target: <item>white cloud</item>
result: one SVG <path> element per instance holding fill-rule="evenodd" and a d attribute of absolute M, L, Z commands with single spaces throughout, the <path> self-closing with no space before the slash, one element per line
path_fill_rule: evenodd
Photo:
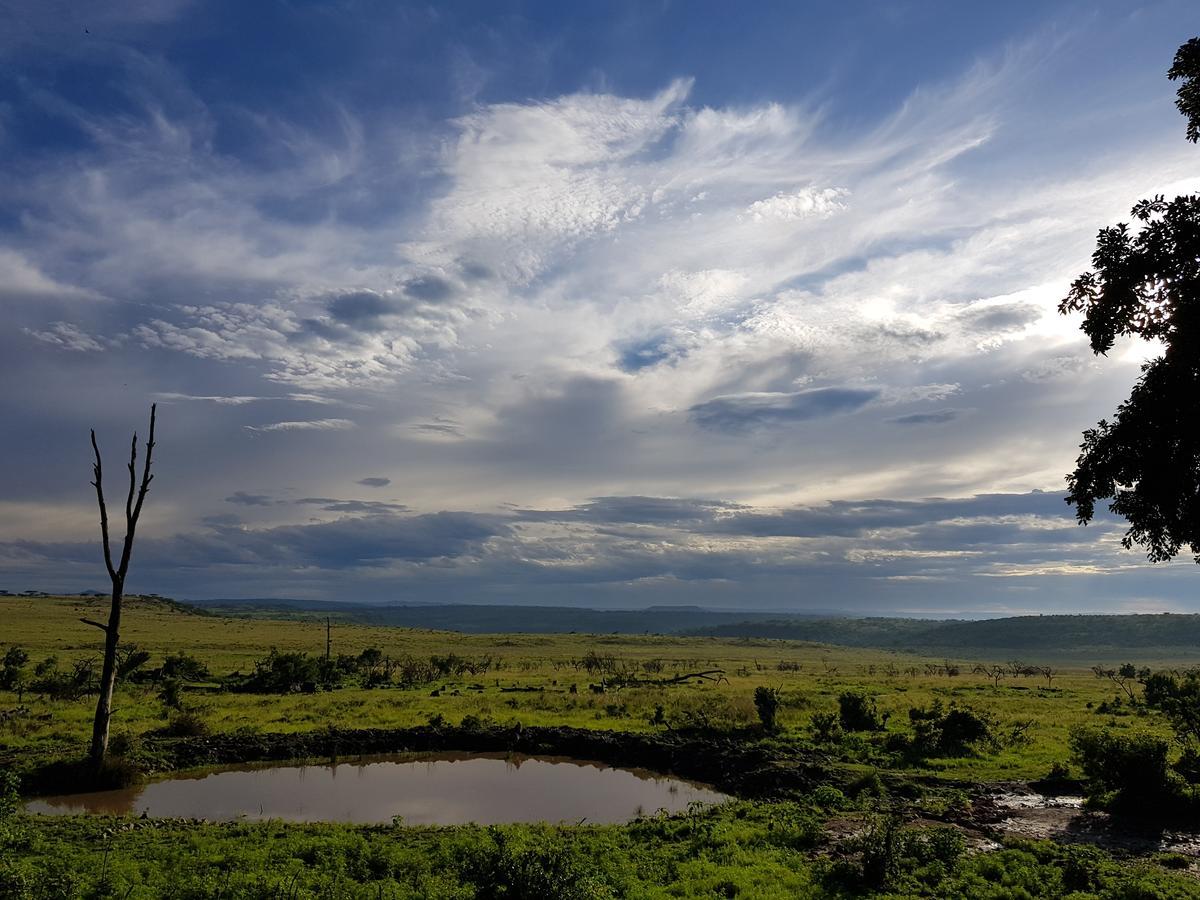
<path fill-rule="evenodd" d="M 335 431 L 352 429 L 357 426 L 353 421 L 339 418 L 329 418 L 316 420 L 285 421 L 256 426 L 243 426 L 248 430 L 254 432 L 297 431 Z"/>
<path fill-rule="evenodd" d="M 822 189 L 809 188 L 789 193 L 780 192 L 769 198 L 755 201 L 746 209 L 746 213 L 756 222 L 767 220 L 796 221 L 812 217 L 826 217 L 845 208 L 846 191 L 838 188 L 826 188 Z"/>

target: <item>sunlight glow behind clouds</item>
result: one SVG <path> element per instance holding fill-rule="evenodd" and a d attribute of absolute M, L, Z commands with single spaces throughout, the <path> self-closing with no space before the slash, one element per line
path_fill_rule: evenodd
<path fill-rule="evenodd" d="M 835 593 L 840 583 L 965 585 L 982 573 L 1034 578 L 1118 573 L 1137 559 L 1112 548 L 1111 529 L 1077 533 L 1060 499 L 1028 526 L 999 521 L 996 554 L 966 544 L 969 525 L 926 522 L 935 547 L 898 535 L 715 533 L 740 503 L 767 511 L 879 496 L 901 501 L 1059 490 L 1081 431 L 1114 407 L 1147 347 L 1095 362 L 1073 323 L 1054 310 L 1071 277 L 1085 268 L 1096 228 L 1121 218 L 1138 197 L 1195 181 L 1200 166 L 1173 119 L 1164 78 L 1110 113 L 1082 87 L 1069 115 L 1051 115 L 1029 98 L 1072 88 L 1063 73 L 1091 63 L 1088 31 L 1060 38 L 1051 31 L 977 49 L 975 62 L 936 80 L 909 75 L 907 100 L 868 114 L 834 91 L 711 101 L 699 58 L 693 78 L 662 70 L 645 90 L 575 83 L 537 94 L 482 89 L 449 108 L 381 108 L 335 80 L 310 105 L 209 97 L 206 79 L 162 54 L 105 44 L 80 50 L 108 73 L 118 98 L 108 110 L 60 96 L 48 77 L 24 101 L 83 137 L 66 149 L 34 141 L 17 160 L 24 176 L 0 179 L 0 203 L 13 210 L 0 260 L 16 333 L 4 338 L 5 365 L 35 382 L 31 395 L 6 397 L 8 415 L 64 449 L 94 421 L 118 434 L 146 400 L 164 400 L 159 501 L 179 516 L 157 539 L 188 561 L 184 572 L 147 566 L 178 593 L 210 594 L 261 565 L 255 592 L 333 591 L 333 581 L 293 581 L 288 566 L 313 566 L 372 596 L 523 596 L 608 603 L 687 599 L 682 585 L 699 585 L 698 602 L 737 603 L 713 584 L 743 584 L 759 606 L 796 604 L 791 578 Z M 37 471 L 9 491 L 23 511 L 41 491 L 48 518 L 89 498 L 74 490 L 78 454 L 62 449 L 33 460 L 13 447 L 9 471 Z M 51 572 L 77 534 L 36 547 L 12 524 L 0 527 L 0 573 Z M 583 520 L 599 498 L 639 497 L 664 504 L 730 504 L 668 522 L 643 522 L 644 504 L 601 526 Z M 421 543 L 421 554 L 390 558 L 371 536 L 372 526 Z M 345 559 L 303 557 L 317 533 L 336 539 Z M 548 571 L 571 571 L 570 588 L 549 588 Z M 874 585 L 881 605 L 915 602 Z M 1033 140 L 1070 148 L 1066 155 L 1025 148 Z M 1113 144 L 1088 124 L 1104 112 Z M 83 550 L 72 578 L 90 587 Z M 1052 550 L 1030 534 L 1054 530 Z M 534 523 L 532 510 L 566 512 Z"/>

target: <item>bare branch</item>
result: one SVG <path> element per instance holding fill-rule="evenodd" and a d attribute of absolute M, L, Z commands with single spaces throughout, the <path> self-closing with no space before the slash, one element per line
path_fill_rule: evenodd
<path fill-rule="evenodd" d="M 107 633 L 109 629 L 108 626 L 90 619 L 80 617 L 79 621 L 83 623 L 97 628 Z"/>
<path fill-rule="evenodd" d="M 146 445 L 146 453 L 140 486 L 137 492 L 136 502 L 127 515 L 127 528 L 121 560 L 118 570 L 118 575 L 122 580 L 127 572 L 137 523 L 143 506 L 144 500 L 154 476 L 150 472 L 155 441 L 156 404 L 152 404 L 148 439 Z M 130 496 L 132 497 L 134 487 L 132 478 L 134 473 L 136 453 L 136 435 L 134 441 L 134 449 L 129 467 L 131 475 Z"/>
<path fill-rule="evenodd" d="M 103 550 L 106 567 L 111 578 L 116 580 L 117 573 L 113 566 L 111 554 L 107 511 L 102 486 L 102 464 L 94 429 L 91 432 L 91 442 L 94 453 L 94 462 L 93 466 L 94 480 L 92 484 L 95 488 L 100 512 Z"/>
<path fill-rule="evenodd" d="M 127 467 L 129 474 L 129 485 L 125 507 L 127 528 L 132 517 L 132 506 L 135 492 L 136 482 L 136 474 L 135 467 L 137 455 L 137 435 L 135 430 L 132 437 L 130 456 L 130 460 Z"/>

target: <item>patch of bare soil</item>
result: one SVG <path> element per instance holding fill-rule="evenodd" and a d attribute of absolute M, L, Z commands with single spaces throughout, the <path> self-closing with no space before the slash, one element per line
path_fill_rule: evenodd
<path fill-rule="evenodd" d="M 969 820 L 983 831 L 998 837 L 1013 836 L 1052 840 L 1063 843 L 1087 843 L 1118 853 L 1141 856 L 1164 852 L 1177 853 L 1200 859 L 1200 832 L 1181 831 L 1166 828 L 1151 821 L 1134 821 L 1116 818 L 1107 813 L 1085 809 L 1083 798 L 1078 796 L 1056 796 L 1039 793 L 1024 785 L 994 785 L 977 797 L 972 805 Z"/>

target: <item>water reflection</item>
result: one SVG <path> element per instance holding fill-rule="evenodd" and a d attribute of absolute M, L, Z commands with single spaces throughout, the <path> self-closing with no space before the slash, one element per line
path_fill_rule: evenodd
<path fill-rule="evenodd" d="M 199 818 L 212 820 L 259 819 L 385 823 L 397 816 L 412 825 L 491 824 L 514 822 L 564 822 L 617 823 L 657 810 L 680 811 L 693 802 L 718 803 L 728 797 L 703 786 L 641 770 L 617 769 L 599 763 L 562 758 L 488 754 L 447 753 L 430 756 L 374 756 L 337 764 L 243 766 L 201 775 L 184 775 L 127 789 L 39 798 L 25 805 L 29 812 L 49 814 L 97 813 Z"/>

